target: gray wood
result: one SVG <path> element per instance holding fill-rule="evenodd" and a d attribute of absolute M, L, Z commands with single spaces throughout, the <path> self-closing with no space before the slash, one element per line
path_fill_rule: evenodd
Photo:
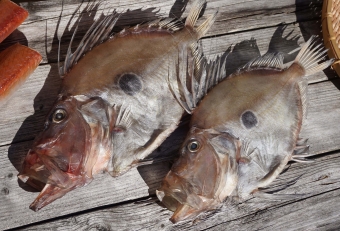
<path fill-rule="evenodd" d="M 231 0 L 219 1 L 213 0 L 208 2 L 205 14 L 208 15 L 218 10 L 219 14 L 214 24 L 207 34 L 210 37 L 233 34 L 229 39 L 228 44 L 220 47 L 218 42 L 217 45 L 220 53 L 229 46 L 240 42 L 244 39 L 250 39 L 249 34 L 245 38 L 239 33 L 261 28 L 275 27 L 282 23 L 291 24 L 297 22 L 301 22 L 302 28 L 302 34 L 299 28 L 291 36 L 297 35 L 303 38 L 300 42 L 309 38 L 311 34 L 319 34 L 321 22 L 316 21 L 319 19 L 322 4 L 318 1 L 304 0 L 299 1 L 296 7 L 295 0 L 279 1 L 247 1 L 246 3 L 239 1 Z M 24 34 L 17 34 L 10 39 L 3 42 L 2 46 L 6 46 L 10 43 L 22 41 L 26 37 L 29 46 L 38 51 L 43 55 L 43 63 L 57 62 L 57 52 L 58 42 L 57 38 L 63 37 L 61 41 L 61 54 L 65 53 L 68 46 L 68 41 L 72 34 L 69 30 L 73 31 L 75 27 L 75 22 L 79 14 L 75 13 L 81 1 L 72 1 L 66 4 L 62 7 L 62 1 L 53 0 L 55 1 L 40 1 L 21 4 L 28 9 L 30 14 L 29 18 L 18 29 Z M 180 16 L 181 12 L 176 8 L 172 9 L 173 1 L 168 0 L 166 1 L 155 0 L 142 2 L 136 1 L 128 1 L 124 4 L 118 0 L 112 0 L 100 6 L 97 10 L 97 19 L 104 8 L 116 9 L 120 12 L 124 12 L 128 9 L 133 10 L 122 17 L 117 23 L 117 27 L 122 28 L 130 24 L 134 24 L 150 20 L 155 19 L 156 14 L 164 17 L 173 16 Z M 92 23 L 95 16 L 92 12 L 92 15 L 85 17 L 81 22 L 78 31 L 79 36 L 75 36 L 75 43 L 80 40 L 82 36 Z M 270 39 L 272 34 L 261 33 L 265 38 Z M 72 14 L 76 14 L 71 24 L 67 27 Z M 187 15 L 190 4 L 189 4 L 182 16 Z M 80 9 L 80 11 L 86 6 L 85 2 Z M 59 23 L 59 17 L 62 10 L 62 16 Z M 230 38 L 235 38 L 231 42 Z M 155 9 L 159 7 L 159 11 Z M 106 9 L 103 13 L 107 13 Z M 139 9 L 143 7 L 142 11 Z"/>
<path fill-rule="evenodd" d="M 301 164 L 295 163 L 273 183 L 273 185 L 288 181 L 300 176 L 295 185 L 293 185 L 279 193 L 305 193 L 302 199 L 296 200 L 276 202 L 256 200 L 245 203 L 239 204 L 235 202 L 226 202 L 219 212 L 202 217 L 194 222 L 184 222 L 174 226 L 168 219 L 172 213 L 157 204 L 157 200 L 154 198 L 144 199 L 139 201 L 97 210 L 79 215 L 71 216 L 64 219 L 60 219 L 44 224 L 25 227 L 25 230 L 44 230 L 48 228 L 54 230 L 170 230 L 203 230 L 210 228 L 213 230 L 256 230 L 260 229 L 269 230 L 324 230 L 338 227 L 339 223 L 338 217 L 340 213 L 338 209 L 340 202 L 338 199 L 340 192 L 339 188 L 340 184 L 340 153 L 336 153 L 316 159 L 318 160 L 311 164 Z"/>
<path fill-rule="evenodd" d="M 0 201 L 2 202 L 0 206 L 0 228 L 11 228 L 59 216 L 94 208 L 100 206 L 108 205 L 148 196 L 149 193 L 154 194 L 154 190 L 158 187 L 162 179 L 170 168 L 167 162 L 156 164 L 152 166 L 148 165 L 134 169 L 121 177 L 115 179 L 111 178 L 108 174 L 100 175 L 89 185 L 71 192 L 64 197 L 52 203 L 39 212 L 35 213 L 28 209 L 29 205 L 37 195 L 38 193 L 28 192 L 19 186 L 16 177 L 17 171 L 20 167 L 21 162 L 31 144 L 31 141 L 0 147 L 0 165 L 1 163 L 0 176 L 4 176 L 0 181 L 0 189 L 10 192 L 0 195 Z M 325 152 L 333 151 L 339 149 L 340 139 L 340 130 L 333 124 L 340 124 L 340 117 L 333 114 L 340 114 L 340 92 L 331 81 L 314 84 L 309 86 L 309 92 L 310 104 L 308 118 L 308 123 L 303 128 L 302 137 L 309 138 L 309 143 L 311 146 L 311 153 L 319 154 Z M 317 167 L 310 165 L 314 174 L 320 175 L 324 171 L 328 171 L 329 166 L 318 165 Z M 318 194 L 321 189 L 317 189 L 318 183 L 313 184 L 315 176 L 313 174 L 313 180 L 309 180 L 311 185 L 306 189 Z M 295 172 L 287 174 L 289 179 L 295 178 L 304 173 L 298 166 Z M 305 186 L 302 182 L 302 186 L 298 184 L 291 188 L 296 188 L 295 193 L 305 193 Z M 175 137 L 170 145 L 180 144 L 181 140 Z M 173 150 L 166 148 L 159 152 L 171 154 Z M 338 174 L 336 168 L 332 168 L 330 173 L 334 174 Z M 339 160 L 333 158 L 331 162 L 335 160 L 336 164 L 340 164 Z M 332 184 L 324 188 L 330 187 L 332 188 L 337 184 Z M 7 176 L 12 173 L 11 179 Z M 296 173 L 300 171 L 300 175 Z"/>
<path fill-rule="evenodd" d="M 248 229 L 333 229 L 339 227 L 338 216 L 339 200 L 336 199 L 340 182 L 339 161 L 340 131 L 337 126 L 340 122 L 340 80 L 326 81 L 334 78 L 335 74 L 330 71 L 322 72 L 308 77 L 309 87 L 309 97 L 308 122 L 301 132 L 301 137 L 309 139 L 311 153 L 316 154 L 335 152 L 318 158 L 316 163 L 308 165 L 294 164 L 272 185 L 278 185 L 301 176 L 296 184 L 286 189 L 280 193 L 306 193 L 302 200 L 283 202 L 265 202 L 253 204 L 242 204 L 228 203 L 217 213 L 194 225 L 185 223 L 173 226 L 168 220 L 172 213 L 157 204 L 155 198 L 144 200 L 153 194 L 171 165 L 166 161 L 136 168 L 116 180 L 105 174 L 101 174 L 89 185 L 69 193 L 37 213 L 32 212 L 28 206 L 38 194 L 18 182 L 16 176 L 23 158 L 29 149 L 36 134 L 42 129 L 44 118 L 56 98 L 61 81 L 58 75 L 57 65 L 58 37 L 62 37 L 61 44 L 61 53 L 65 54 L 74 23 L 67 28 L 67 24 L 81 2 L 80 0 L 64 1 L 62 15 L 59 21 L 62 5 L 62 0 L 38 1 L 16 0 L 30 12 L 30 16 L 18 30 L 0 45 L 0 50 L 15 42 L 26 44 L 43 54 L 43 62 L 22 87 L 12 95 L 11 99 L 0 108 L 0 230 L 19 227 L 37 222 L 42 222 L 22 229 L 41 230 L 51 229 L 62 230 L 86 230 L 90 229 L 125 230 L 199 230 L 210 228 L 217 230 L 230 229 L 244 230 Z M 205 14 L 209 14 L 218 8 L 219 12 L 216 22 L 202 42 L 205 53 L 213 59 L 217 55 L 227 55 L 227 73 L 231 73 L 242 64 L 259 55 L 268 52 L 279 51 L 285 53 L 285 62 L 291 62 L 297 53 L 286 54 L 298 47 L 312 35 L 320 33 L 320 14 L 322 2 L 317 0 L 258 0 L 243 1 L 229 0 L 209 0 Z M 177 1 L 147 0 L 141 2 L 137 0 L 122 1 L 118 0 L 110 0 L 99 8 L 98 12 L 105 8 L 115 8 L 119 11 L 132 10 L 117 23 L 121 27 L 152 19 L 157 14 L 164 16 L 172 15 L 179 16 L 186 1 Z M 152 155 L 159 161 L 163 158 L 173 158 L 173 154 L 186 132 L 183 127 Z M 89 15 L 82 20 L 75 41 L 76 45 L 94 19 Z M 189 1 L 188 6 L 183 15 L 187 15 L 192 1 Z M 278 25 L 283 22 L 288 26 Z M 72 216 L 73 212 L 81 215 Z M 143 11 L 137 10 L 143 6 Z"/>

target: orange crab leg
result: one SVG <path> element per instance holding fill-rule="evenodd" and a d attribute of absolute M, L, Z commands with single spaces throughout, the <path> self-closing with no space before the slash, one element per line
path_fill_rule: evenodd
<path fill-rule="evenodd" d="M 28 12 L 24 9 L 16 4 L 8 0 L 0 0 L 0 42 L 1 42 L 10 34 L 27 18 L 28 14 Z"/>

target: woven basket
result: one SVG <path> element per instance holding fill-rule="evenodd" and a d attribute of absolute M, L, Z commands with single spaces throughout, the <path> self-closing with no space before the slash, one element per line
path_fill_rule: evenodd
<path fill-rule="evenodd" d="M 322 14 L 322 27 L 323 35 L 325 46 L 329 49 L 328 52 L 329 57 L 336 59 L 332 66 L 340 77 L 340 20 L 340 0 L 324 0 Z"/>

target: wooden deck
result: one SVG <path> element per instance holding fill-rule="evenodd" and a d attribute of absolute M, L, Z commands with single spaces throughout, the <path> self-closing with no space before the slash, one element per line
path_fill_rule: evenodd
<path fill-rule="evenodd" d="M 171 163 L 167 161 L 160 161 L 154 164 L 141 166 L 116 179 L 111 178 L 108 174 L 98 175 L 90 185 L 73 191 L 37 212 L 31 211 L 28 207 L 38 193 L 18 181 L 16 176 L 23 160 L 37 133 L 42 130 L 45 117 L 55 100 L 61 82 L 57 71 L 58 38 L 62 37 L 61 50 L 65 54 L 71 34 L 75 27 L 73 16 L 78 17 L 77 7 L 81 4 L 80 0 L 65 1 L 57 0 L 40 1 L 30 0 L 16 0 L 31 13 L 29 17 L 17 31 L 0 45 L 0 50 L 15 42 L 23 43 L 40 52 L 43 56 L 43 62 L 23 86 L 13 95 L 11 100 L 1 108 L 0 115 L 0 230 L 8 229 L 25 230 L 213 230 L 337 230 L 340 226 L 340 80 L 330 69 L 309 77 L 309 94 L 308 122 L 304 126 L 300 137 L 309 138 L 310 152 L 318 155 L 314 158 L 315 162 L 308 164 L 292 163 L 289 167 L 272 185 L 297 179 L 296 183 L 285 189 L 280 193 L 289 193 L 304 194 L 303 199 L 283 201 L 266 201 L 255 199 L 247 203 L 237 203 L 229 199 L 217 213 L 209 214 L 194 222 L 185 222 L 174 226 L 169 220 L 171 213 L 159 204 L 155 196 L 155 190 L 169 169 Z M 227 70 L 230 74 L 238 67 L 253 58 L 268 51 L 282 51 L 285 55 L 285 62 L 292 61 L 297 52 L 289 54 L 313 34 L 321 34 L 321 16 L 322 0 L 207 0 L 206 15 L 219 10 L 217 20 L 202 42 L 206 55 L 213 57 L 219 54 L 229 54 L 227 60 Z M 111 0 L 82 19 L 79 29 L 78 41 L 92 22 L 96 11 L 98 16 L 104 8 L 115 8 L 120 12 L 130 9 L 118 23 L 119 28 L 133 24 L 154 19 L 157 14 L 164 16 L 186 16 L 192 1 L 189 1 L 186 11 L 181 12 L 181 8 L 186 5 L 186 0 Z M 179 144 L 184 133 L 181 129 L 157 152 L 170 157 L 172 152 Z M 80 10 L 86 6 L 85 2 Z"/>

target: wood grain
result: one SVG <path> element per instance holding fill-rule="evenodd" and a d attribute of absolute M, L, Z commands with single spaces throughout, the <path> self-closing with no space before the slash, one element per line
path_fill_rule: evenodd
<path fill-rule="evenodd" d="M 299 164 L 295 163 L 272 184 L 281 184 L 299 176 L 300 177 L 295 184 L 280 192 L 289 194 L 298 193 L 306 194 L 297 200 L 276 202 L 259 200 L 258 199 L 239 204 L 234 201 L 225 203 L 221 209 L 216 213 L 207 215 L 194 223 L 190 222 L 183 222 L 175 226 L 168 220 L 172 213 L 157 204 L 157 200 L 153 197 L 148 199 L 144 199 L 139 201 L 116 206 L 107 207 L 86 213 L 69 217 L 64 219 L 58 219 L 49 223 L 25 227 L 25 230 L 42 230 L 46 229 L 59 230 L 171 230 L 204 230 L 208 229 L 217 230 L 256 230 L 260 229 L 269 230 L 316 230 L 314 229 L 322 230 L 338 227 L 339 223 L 337 218 L 340 214 L 337 208 L 340 204 L 340 202 L 337 198 L 340 193 L 339 187 L 340 185 L 340 153 L 334 153 L 334 154 L 318 158 L 316 162 L 311 164 Z"/>
<path fill-rule="evenodd" d="M 0 167 L 0 176 L 4 176 L 0 181 L 0 189 L 5 189 L 9 192 L 5 195 L 1 195 L 0 217 L 0 228 L 11 228 L 64 215 L 121 202 L 147 196 L 155 193 L 154 192 L 169 169 L 169 164 L 165 162 L 161 164 L 156 164 L 152 166 L 148 165 L 134 169 L 121 177 L 114 179 L 106 174 L 100 175 L 89 185 L 71 192 L 49 205 L 40 212 L 35 213 L 27 209 L 29 205 L 37 195 L 37 193 L 26 191 L 18 185 L 16 176 L 22 160 L 31 144 L 31 142 L 22 142 L 8 146 L 7 145 L 0 148 Z M 340 115 L 340 92 L 332 82 L 328 81 L 315 84 L 309 86 L 309 92 L 310 104 L 308 118 L 308 123 L 303 128 L 302 137 L 309 138 L 310 152 L 316 154 L 337 150 L 339 149 L 340 141 L 340 130 L 335 128 L 333 130 L 334 124 L 340 124 L 340 116 L 334 116 L 334 114 Z M 329 173 L 338 175 L 336 167 L 332 167 L 320 165 L 307 165 L 307 167 L 312 166 L 307 175 L 311 174 L 312 178 L 308 178 L 308 183 L 301 181 L 301 184 L 297 184 L 291 189 L 296 189 L 295 193 L 305 193 L 305 189 L 310 193 L 319 193 L 321 189 L 317 189 L 318 183 L 314 184 L 315 179 Z M 290 179 L 296 178 L 305 172 L 297 166 L 294 172 L 285 174 Z M 171 147 L 178 146 L 182 141 L 175 136 L 172 140 Z M 159 151 L 171 155 L 173 150 L 166 148 Z M 324 187 L 332 190 L 334 186 L 338 187 L 337 183 Z M 332 159 L 335 165 L 340 164 L 339 159 Z M 5 177 L 12 173 L 12 178 Z M 27 217 L 27 219 L 22 219 L 22 217 Z M 307 183 L 311 186 L 306 187 Z"/>
<path fill-rule="evenodd" d="M 208 229 L 219 230 L 231 229 L 240 230 L 258 229 L 275 230 L 299 229 L 318 230 L 335 229 L 339 227 L 338 217 L 340 177 L 340 131 L 337 126 L 340 122 L 340 83 L 333 71 L 329 70 L 308 77 L 308 86 L 309 103 L 307 124 L 302 128 L 301 137 L 309 139 L 311 153 L 321 155 L 316 162 L 308 165 L 295 163 L 273 183 L 274 187 L 301 176 L 296 183 L 279 193 L 305 193 L 301 200 L 273 202 L 264 202 L 253 200 L 249 203 L 227 202 L 220 211 L 212 215 L 208 215 L 195 225 L 188 221 L 174 226 L 168 220 L 172 213 L 159 205 L 154 197 L 147 199 L 156 190 L 171 164 L 165 161 L 136 168 L 115 180 L 106 174 L 101 174 L 88 186 L 75 190 L 35 214 L 28 207 L 38 193 L 18 182 L 16 176 L 21 163 L 37 133 L 42 130 L 44 119 L 56 98 L 61 82 L 57 69 L 58 38 L 61 38 L 61 54 L 65 54 L 70 38 L 75 27 L 75 18 L 68 24 L 73 15 L 76 17 L 86 6 L 87 1 L 76 11 L 82 0 L 63 1 L 59 0 L 41 1 L 17 0 L 18 3 L 29 11 L 30 17 L 13 34 L 0 45 L 0 50 L 16 42 L 28 45 L 43 54 L 43 62 L 28 80 L 12 97 L 10 101 L 0 107 L 0 230 L 14 228 L 25 230 L 200 230 Z M 206 55 L 211 58 L 221 55 L 227 56 L 227 73 L 231 73 L 254 57 L 267 52 L 283 52 L 287 63 L 294 59 L 297 52 L 288 53 L 296 49 L 313 34 L 320 34 L 322 0 L 257 0 L 238 1 L 234 0 L 209 0 L 205 12 L 206 16 L 219 9 L 217 20 L 206 36 L 201 40 Z M 131 9 L 118 22 L 117 31 L 126 26 L 154 19 L 157 15 L 185 17 L 193 1 L 189 2 L 184 12 L 180 9 L 187 4 L 187 0 L 167 1 L 157 0 L 130 1 L 110 0 L 82 17 L 74 45 L 78 43 L 89 26 L 100 14 L 114 8 L 121 12 Z M 171 159 L 176 149 L 180 144 L 186 130 L 182 127 L 163 146 L 155 151 L 151 156 Z"/>

